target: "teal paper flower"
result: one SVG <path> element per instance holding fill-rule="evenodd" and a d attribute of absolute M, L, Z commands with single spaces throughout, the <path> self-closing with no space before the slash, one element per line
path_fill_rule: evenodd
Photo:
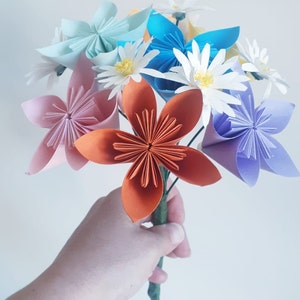
<path fill-rule="evenodd" d="M 122 20 L 116 20 L 117 8 L 114 4 L 108 1 L 104 1 L 99 8 L 96 13 L 90 24 L 83 21 L 78 21 L 63 19 L 61 26 L 62 32 L 67 40 L 38 50 L 41 54 L 68 68 L 73 69 L 81 53 L 85 51 L 87 57 L 94 63 L 101 61 L 105 64 L 114 60 L 117 56 L 117 51 L 116 47 L 119 42 L 134 41 L 143 37 L 147 24 L 148 19 L 150 12 L 150 8 L 146 9 L 127 17 Z"/>
<path fill-rule="evenodd" d="M 206 44 L 210 44 L 211 50 L 211 58 L 214 58 L 220 49 L 229 49 L 234 45 L 238 38 L 240 29 L 236 27 L 229 28 L 211 31 L 200 34 L 196 36 L 191 40 L 186 42 L 183 34 L 177 26 L 168 19 L 153 10 L 149 18 L 148 27 L 149 35 L 154 38 L 148 49 L 149 51 L 156 49 L 161 52 L 154 58 L 147 67 L 158 70 L 163 73 L 168 71 L 175 66 L 180 66 L 180 63 L 174 54 L 173 50 L 174 48 L 179 50 L 186 55 L 188 51 L 192 52 L 192 41 L 195 40 L 201 51 Z M 147 79 L 156 91 L 166 100 L 167 100 L 174 95 L 174 91 L 180 86 L 179 84 L 169 80 L 158 78 L 147 78 Z"/>

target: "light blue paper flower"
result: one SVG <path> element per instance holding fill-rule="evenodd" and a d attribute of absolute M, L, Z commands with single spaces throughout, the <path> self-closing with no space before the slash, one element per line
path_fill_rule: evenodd
<path fill-rule="evenodd" d="M 106 64 L 114 60 L 117 55 L 117 46 L 118 42 L 130 41 L 134 41 L 143 37 L 146 27 L 151 8 L 148 8 L 121 20 L 116 20 L 117 9 L 116 5 L 108 1 L 104 1 L 99 8 L 96 13 L 90 24 L 83 21 L 78 21 L 63 19 L 61 26 L 62 32 L 67 38 L 67 40 L 38 50 L 41 54 L 68 68 L 73 69 L 81 53 L 85 51 L 87 58 L 98 64 Z"/>
<path fill-rule="evenodd" d="M 161 72 L 168 72 L 172 67 L 181 65 L 180 64 L 173 52 L 174 47 L 186 55 L 188 51 L 192 52 L 192 40 L 196 41 L 201 51 L 207 43 L 210 44 L 211 50 L 211 59 L 218 53 L 220 49 L 227 49 L 231 48 L 238 38 L 240 29 L 237 27 L 223 29 L 206 32 L 198 35 L 191 40 L 186 42 L 183 34 L 177 26 L 169 20 L 160 14 L 152 10 L 148 23 L 148 31 L 153 40 L 148 49 L 149 51 L 155 49 L 159 50 L 160 52 L 150 63 L 148 67 L 158 70 Z M 151 84 L 164 99 L 167 100 L 174 95 L 174 91 L 181 85 L 170 80 L 147 78 L 147 79 Z"/>
<path fill-rule="evenodd" d="M 282 176 L 295 177 L 300 175 L 289 155 L 283 147 L 273 136 L 284 130 L 290 119 L 295 105 L 286 101 L 273 99 L 264 100 L 256 109 L 254 106 L 254 97 L 249 83 L 245 83 L 248 85 L 248 90 L 241 92 L 231 91 L 231 94 L 241 99 L 242 105 L 231 105 L 235 112 L 235 116 L 231 117 L 225 114 L 214 113 L 208 126 L 202 144 L 202 151 L 238 177 L 250 186 L 254 185 L 258 179 L 260 168 Z"/>

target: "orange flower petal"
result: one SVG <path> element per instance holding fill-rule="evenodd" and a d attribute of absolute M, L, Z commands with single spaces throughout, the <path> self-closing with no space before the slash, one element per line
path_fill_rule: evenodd
<path fill-rule="evenodd" d="M 136 82 L 131 79 L 129 83 L 125 86 L 123 90 L 122 103 L 124 111 L 127 117 L 133 128 L 138 135 L 142 135 L 141 128 L 140 130 L 140 125 L 136 117 L 136 114 L 140 116 L 145 109 L 149 111 L 149 112 L 154 111 L 154 118 L 156 121 L 156 111 L 157 111 L 155 95 L 151 87 L 143 78 L 141 82 Z"/>
<path fill-rule="evenodd" d="M 115 150 L 112 143 L 121 142 L 117 134 L 121 131 L 113 129 L 99 129 L 86 134 L 77 139 L 74 144 L 78 151 L 86 158 L 91 161 L 102 164 L 112 164 L 122 162 L 115 160 L 115 157 L 121 153 Z"/>
<path fill-rule="evenodd" d="M 167 116 L 173 117 L 177 120 L 176 124 L 183 124 L 178 134 L 179 139 L 184 136 L 192 130 L 195 126 L 199 120 L 201 115 L 203 102 L 202 101 L 202 94 L 200 90 L 189 90 L 179 94 L 175 96 L 167 102 L 162 111 L 159 118 L 161 119 Z"/>
<path fill-rule="evenodd" d="M 218 181 L 221 177 L 221 176 L 218 170 L 215 166 L 204 154 L 199 151 L 189 147 L 181 146 L 176 146 L 182 148 L 186 148 L 185 151 L 186 156 L 183 160 L 175 162 L 179 166 L 178 170 L 171 168 L 170 167 L 170 171 L 180 178 L 192 184 L 203 186 L 212 184 Z"/>
<path fill-rule="evenodd" d="M 154 211 L 159 204 L 163 193 L 163 184 L 162 177 L 159 171 L 159 175 L 157 179 L 157 188 L 151 182 L 145 187 L 141 187 L 141 180 L 140 176 L 136 176 L 131 179 L 127 175 L 123 181 L 122 190 L 122 197 L 124 208 L 131 220 L 135 222 L 148 216 Z"/>

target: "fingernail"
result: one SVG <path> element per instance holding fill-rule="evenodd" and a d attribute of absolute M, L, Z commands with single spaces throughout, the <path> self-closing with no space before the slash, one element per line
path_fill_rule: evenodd
<path fill-rule="evenodd" d="M 170 239 L 173 244 L 178 244 L 183 241 L 184 237 L 185 237 L 185 233 L 182 226 L 180 224 L 174 223 L 169 223 L 168 226 L 168 230 Z"/>

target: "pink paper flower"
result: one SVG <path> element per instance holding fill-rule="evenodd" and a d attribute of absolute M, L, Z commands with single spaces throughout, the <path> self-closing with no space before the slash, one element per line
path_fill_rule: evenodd
<path fill-rule="evenodd" d="M 117 102 L 115 97 L 108 102 L 109 90 L 97 91 L 97 85 L 94 80 L 96 73 L 91 69 L 92 65 L 83 55 L 79 60 L 70 79 L 66 103 L 58 97 L 53 95 L 48 95 L 35 98 L 23 103 L 22 107 L 27 118 L 34 124 L 44 128 L 49 128 L 49 130 L 36 151 L 33 157 L 28 170 L 28 174 L 34 174 L 44 169 L 50 168 L 67 161 L 72 168 L 78 170 L 87 163 L 87 159 L 82 156 L 74 146 L 74 141 L 83 135 L 93 130 L 101 128 L 119 128 L 119 122 L 117 106 Z"/>

